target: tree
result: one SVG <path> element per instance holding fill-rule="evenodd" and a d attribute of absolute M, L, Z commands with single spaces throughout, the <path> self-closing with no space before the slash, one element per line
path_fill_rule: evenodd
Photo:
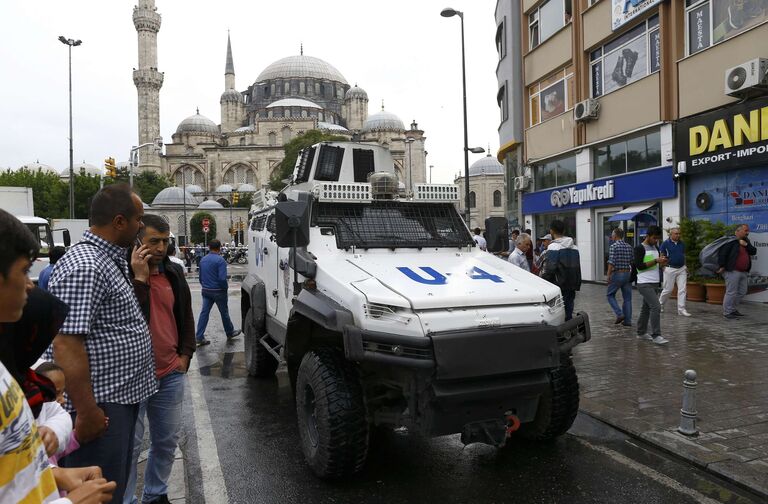
<path fill-rule="evenodd" d="M 190 221 L 190 225 L 191 243 L 202 243 L 206 241 L 206 236 L 202 229 L 202 220 L 206 218 L 209 219 L 209 231 L 207 235 L 209 241 L 215 238 L 216 234 L 216 220 L 209 212 L 197 212 L 192 217 Z"/>
<path fill-rule="evenodd" d="M 90 204 L 93 197 L 100 188 L 101 184 L 101 177 L 83 174 L 79 174 L 74 176 L 75 219 L 87 219 L 89 214 Z"/>
<path fill-rule="evenodd" d="M 239 193 L 239 199 L 238 203 L 234 205 L 234 208 L 250 208 L 252 204 L 252 193 Z"/>
<path fill-rule="evenodd" d="M 0 186 L 21 187 L 33 188 L 34 212 L 36 216 L 47 218 L 68 218 L 68 187 L 56 173 L 45 172 L 41 170 L 32 171 L 25 168 L 17 171 L 6 170 L 0 174 Z"/>
<path fill-rule="evenodd" d="M 281 190 L 286 185 L 283 180 L 290 177 L 292 173 L 299 153 L 302 149 L 323 141 L 345 141 L 346 137 L 326 133 L 320 130 L 312 129 L 293 139 L 284 146 L 285 155 L 279 166 L 275 176 L 270 181 L 270 188 L 277 191 Z"/>
<path fill-rule="evenodd" d="M 150 204 L 158 193 L 171 185 L 170 179 L 153 171 L 149 170 L 134 174 L 133 183 L 133 190 L 139 195 L 143 202 Z M 128 168 L 122 167 L 117 169 L 117 177 L 113 179 L 107 178 L 105 183 L 130 183 L 130 174 Z"/>

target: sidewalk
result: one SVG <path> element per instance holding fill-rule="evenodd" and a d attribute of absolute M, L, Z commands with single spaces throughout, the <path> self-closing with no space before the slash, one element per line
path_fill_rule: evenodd
<path fill-rule="evenodd" d="M 746 302 L 739 309 L 746 317 L 735 320 L 723 319 L 721 306 L 689 301 L 686 308 L 693 316 L 689 318 L 677 315 L 676 300 L 669 300 L 662 316 L 662 335 L 671 341 L 662 346 L 637 339 L 634 325 L 640 310 L 641 297 L 633 291 L 633 327 L 614 326 L 615 316 L 606 301 L 604 284 L 584 284 L 576 297 L 576 310 L 589 312 L 593 339 L 575 349 L 574 358 L 580 381 L 582 411 L 730 480 L 746 486 L 768 498 L 768 329 L 768 306 Z M 698 374 L 697 402 L 699 437 L 687 437 L 678 433 L 682 395 L 683 372 L 693 368 Z"/>

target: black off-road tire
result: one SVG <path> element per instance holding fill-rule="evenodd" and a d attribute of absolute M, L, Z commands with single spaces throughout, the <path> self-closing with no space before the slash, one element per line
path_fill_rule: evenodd
<path fill-rule="evenodd" d="M 320 477 L 326 479 L 338 479 L 352 475 L 360 471 L 366 461 L 369 443 L 369 434 L 364 395 L 357 368 L 353 363 L 345 359 L 342 352 L 330 347 L 314 349 L 303 356 L 296 380 L 296 406 L 302 450 L 309 466 Z"/>
<path fill-rule="evenodd" d="M 251 315 L 252 315 L 250 308 L 245 318 L 244 337 L 245 362 L 248 375 L 259 378 L 267 378 L 274 375 L 279 363 L 275 357 L 259 342 L 263 335 L 257 328 L 253 326 Z"/>
<path fill-rule="evenodd" d="M 579 388 L 577 375 L 571 357 L 562 358 L 560 367 L 550 372 L 550 387 L 548 392 L 541 396 L 535 419 L 531 422 L 523 424 L 519 430 L 520 436 L 530 440 L 543 441 L 554 439 L 566 433 L 572 425 L 577 415 L 579 406 Z"/>

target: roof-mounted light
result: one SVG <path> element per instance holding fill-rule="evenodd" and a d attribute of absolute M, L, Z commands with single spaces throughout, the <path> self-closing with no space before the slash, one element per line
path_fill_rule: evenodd
<path fill-rule="evenodd" d="M 414 199 L 419 201 L 442 202 L 459 202 L 459 187 L 453 184 L 431 184 L 419 183 L 414 185 Z"/>

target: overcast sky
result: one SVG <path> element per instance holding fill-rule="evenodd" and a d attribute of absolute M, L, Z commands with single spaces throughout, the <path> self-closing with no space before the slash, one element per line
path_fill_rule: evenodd
<path fill-rule="evenodd" d="M 237 89 L 244 90 L 268 64 L 284 57 L 297 54 L 303 42 L 305 55 L 317 57 L 335 66 L 352 86 L 356 83 L 369 93 L 369 114 L 379 111 L 383 98 L 386 110 L 397 114 L 407 127 L 414 118 L 427 137 L 428 165 L 434 165 L 433 182 L 447 182 L 463 170 L 460 23 L 458 17 L 442 18 L 438 13 L 449 6 L 465 12 L 465 26 L 470 146 L 490 147 L 494 156 L 499 145 L 497 126 L 494 0 L 390 0 L 384 3 L 358 0 L 207 1 L 195 0 L 156 0 L 163 24 L 158 35 L 158 68 L 165 74 L 160 96 L 161 134 L 168 143 L 179 122 L 199 108 L 201 113 L 220 124 L 219 96 L 223 90 L 227 29 L 231 31 Z M 132 21 L 133 0 L 39 0 L 31 2 L 0 0 L 0 29 L 5 43 L 0 44 L 0 118 L 4 122 L 0 138 L 0 168 L 15 167 L 38 160 L 59 169 L 68 167 L 67 47 L 56 40 L 59 35 L 83 40 L 83 44 L 73 49 L 74 160 L 101 166 L 106 156 L 123 162 L 137 139 L 137 97 L 131 70 L 138 66 L 137 37 Z M 470 163 L 483 155 L 470 154 Z"/>

